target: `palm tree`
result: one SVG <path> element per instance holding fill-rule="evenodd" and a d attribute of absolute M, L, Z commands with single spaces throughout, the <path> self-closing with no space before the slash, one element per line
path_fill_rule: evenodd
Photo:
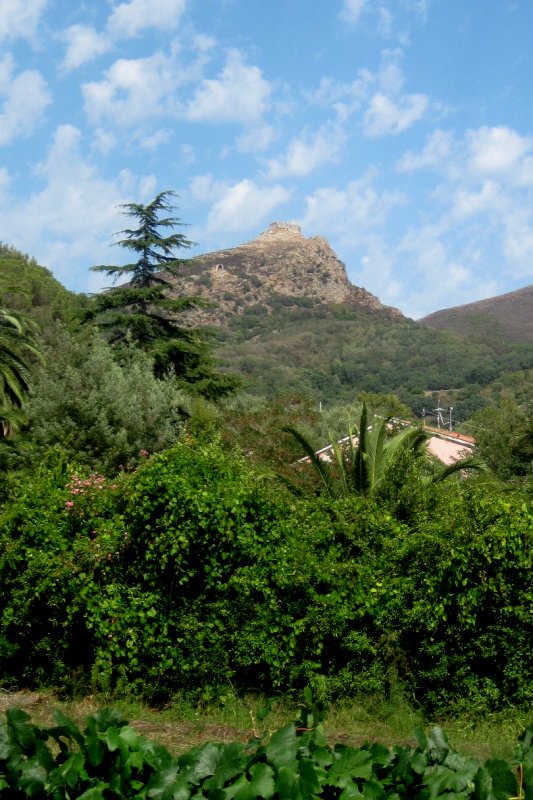
<path fill-rule="evenodd" d="M 0 307 L 0 438 L 15 430 L 21 422 L 20 411 L 30 387 L 30 372 L 29 361 L 32 357 L 41 358 L 36 341 L 36 336 L 38 329 L 36 323 L 25 315 Z"/>
<path fill-rule="evenodd" d="M 424 458 L 429 460 L 427 448 L 428 434 L 422 428 L 406 428 L 393 435 L 389 435 L 389 420 L 380 417 L 369 427 L 366 404 L 363 404 L 358 430 L 350 430 L 346 446 L 332 441 L 331 448 L 334 457 L 329 461 L 317 454 L 307 438 L 294 428 L 285 428 L 300 444 L 321 480 L 326 492 L 333 497 L 343 497 L 353 494 L 357 495 L 374 496 L 382 488 L 392 466 L 397 463 L 401 455 L 407 453 L 416 459 Z M 468 469 L 480 471 L 484 469 L 482 462 L 475 457 L 468 457 L 430 473 L 427 478 L 428 483 L 440 482 L 455 473 Z"/>

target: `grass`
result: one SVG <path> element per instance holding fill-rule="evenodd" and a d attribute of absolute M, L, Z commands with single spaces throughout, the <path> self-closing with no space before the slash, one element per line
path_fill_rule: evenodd
<path fill-rule="evenodd" d="M 509 759 L 515 747 L 517 738 L 533 720 L 533 712 L 513 709 L 497 714 L 471 715 L 434 719 L 426 719 L 400 696 L 388 702 L 381 699 L 373 702 L 349 699 L 330 705 L 323 726 L 329 741 L 359 746 L 365 741 L 378 741 L 388 746 L 415 743 L 414 731 L 418 726 L 427 729 L 437 724 L 444 729 L 452 746 L 463 754 L 475 756 L 482 762 L 491 757 Z M 214 704 L 196 707 L 179 698 L 163 710 L 154 710 L 134 700 L 113 700 L 112 705 L 122 713 L 139 732 L 165 746 L 171 753 L 178 755 L 206 741 L 225 742 L 246 741 L 253 736 L 267 735 L 297 717 L 297 704 L 285 698 L 274 699 L 267 716 L 261 721 L 261 711 L 265 706 L 265 699 L 258 696 L 238 697 L 229 691 Z M 36 724 L 45 725 L 53 724 L 53 712 L 57 708 L 80 724 L 100 707 L 110 704 L 105 697 L 91 696 L 74 701 L 61 701 L 52 692 L 0 692 L 0 715 L 11 705 L 27 710 Z"/>

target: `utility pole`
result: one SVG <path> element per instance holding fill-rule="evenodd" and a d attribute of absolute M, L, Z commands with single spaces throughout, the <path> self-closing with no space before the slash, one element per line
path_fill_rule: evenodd
<path fill-rule="evenodd" d="M 437 404 L 437 408 L 433 410 L 436 412 L 437 426 L 438 428 L 443 427 L 444 427 L 444 419 L 442 413 L 444 409 L 440 407 L 440 396 Z"/>

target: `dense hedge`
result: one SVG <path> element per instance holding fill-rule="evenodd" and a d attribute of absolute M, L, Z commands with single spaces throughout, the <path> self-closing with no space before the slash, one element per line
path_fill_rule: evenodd
<path fill-rule="evenodd" d="M 412 513 L 408 524 L 400 522 L 385 508 L 362 498 L 334 501 L 297 499 L 256 473 L 239 453 L 226 453 L 217 445 L 190 442 L 148 459 L 139 469 L 112 482 L 99 476 L 76 473 L 55 455 L 37 473 L 22 480 L 0 516 L 0 682 L 5 686 L 62 686 L 68 691 L 132 692 L 158 703 L 179 691 L 208 698 L 230 681 L 236 689 L 295 690 L 309 682 L 332 693 L 382 693 L 398 680 L 415 700 L 430 709 L 451 703 L 486 708 L 533 700 L 532 614 L 533 600 L 531 557 L 533 508 L 466 483 L 445 491 Z"/>

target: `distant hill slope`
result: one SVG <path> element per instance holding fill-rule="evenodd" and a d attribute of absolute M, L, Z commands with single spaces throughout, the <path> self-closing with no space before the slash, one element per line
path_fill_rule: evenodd
<path fill-rule="evenodd" d="M 38 265 L 34 259 L 21 253 L 14 248 L 0 242 L 0 306 L 29 314 L 35 319 L 44 331 L 56 320 L 69 320 L 76 309 L 86 301 L 83 295 L 77 295 L 64 288 L 60 282 L 56 280 L 48 269 Z"/>
<path fill-rule="evenodd" d="M 213 304 L 196 312 L 191 322 L 211 327 L 218 364 L 243 376 L 247 391 L 268 397 L 284 392 L 299 393 L 331 405 L 354 400 L 360 391 L 394 393 L 416 411 L 433 408 L 440 392 L 443 403 L 455 406 L 457 420 L 466 418 L 488 398 L 509 391 L 518 397 L 528 396 L 533 368 L 533 340 L 519 341 L 501 333 L 497 322 L 479 324 L 476 336 L 440 329 L 405 318 L 398 310 L 383 305 L 374 295 L 349 283 L 344 266 L 323 237 L 304 238 L 296 225 L 275 222 L 267 231 L 245 245 L 200 256 L 185 263 L 175 286 L 175 294 L 199 295 Z M 69 320 L 88 298 L 68 292 L 47 270 L 9 246 L 0 245 L 0 304 L 31 313 L 39 322 L 47 339 L 56 335 L 54 319 Z"/>
<path fill-rule="evenodd" d="M 467 336 L 490 338 L 503 335 L 516 342 L 533 343 L 533 284 L 522 289 L 484 300 L 435 312 L 423 318 L 420 322 L 433 328 L 452 331 Z"/>
<path fill-rule="evenodd" d="M 504 375 L 533 367 L 533 345 L 515 343 L 501 337 L 494 342 L 472 341 L 452 332 L 436 330 L 405 318 L 391 319 L 374 310 L 359 309 L 343 304 L 320 304 L 307 307 L 288 305 L 272 312 L 252 307 L 218 331 L 217 359 L 227 368 L 243 375 L 251 392 L 267 396 L 282 392 L 298 392 L 329 404 L 351 401 L 362 391 L 393 393 L 417 412 L 434 407 L 441 391 L 444 401 L 454 406 L 457 419 L 465 419 L 486 402 L 482 396 L 486 387 L 494 381 L 509 382 Z M 435 392 L 434 398 L 428 397 L 428 392 Z"/>

